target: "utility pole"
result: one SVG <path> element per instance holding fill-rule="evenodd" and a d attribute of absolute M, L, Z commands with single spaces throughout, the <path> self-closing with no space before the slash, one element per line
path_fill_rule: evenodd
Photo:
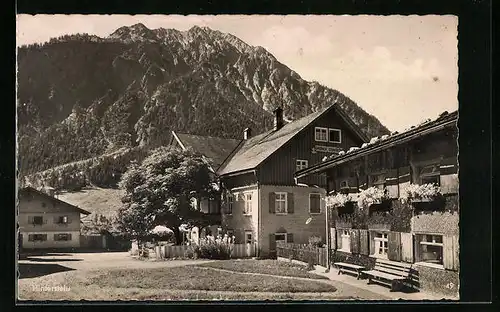
<path fill-rule="evenodd" d="M 327 267 L 325 273 L 328 273 L 330 270 L 330 260 L 331 244 L 330 231 L 329 212 L 330 207 L 328 207 L 328 203 L 325 196 L 325 213 L 326 233 L 326 244 L 327 254 L 326 252 Z M 328 191 L 326 195 L 327 197 L 328 195 Z"/>

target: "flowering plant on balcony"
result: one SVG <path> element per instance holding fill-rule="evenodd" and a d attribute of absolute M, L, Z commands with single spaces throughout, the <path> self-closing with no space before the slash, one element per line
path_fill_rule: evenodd
<path fill-rule="evenodd" d="M 345 206 L 348 202 L 352 201 L 352 197 L 348 194 L 336 193 L 338 194 L 326 196 L 325 201 L 326 199 L 326 204 L 328 208 L 336 208 Z"/>
<path fill-rule="evenodd" d="M 374 187 L 370 187 L 364 190 L 363 190 L 359 193 L 358 194 L 357 203 L 359 208 L 362 209 L 367 208 L 372 205 L 374 204 L 378 204 L 387 199 L 388 199 L 387 190 L 384 188 L 382 189 Z"/>
<path fill-rule="evenodd" d="M 402 190 L 400 194 L 400 198 L 399 198 L 402 203 L 407 203 L 413 201 L 420 201 L 418 200 L 427 201 L 431 201 L 435 199 L 440 193 L 440 187 L 434 184 L 424 184 L 420 185 L 416 184 L 410 184 Z"/>

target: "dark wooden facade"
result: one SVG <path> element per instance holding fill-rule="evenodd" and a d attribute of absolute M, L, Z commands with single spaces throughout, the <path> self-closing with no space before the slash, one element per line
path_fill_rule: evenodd
<path fill-rule="evenodd" d="M 435 164 L 437 168 L 441 169 L 440 178 L 436 180 L 438 184 L 447 179 L 451 167 L 452 173 L 456 173 L 458 148 L 457 139 L 458 131 L 454 128 L 448 128 L 441 131 L 417 138 L 409 142 L 366 155 L 327 170 L 328 191 L 347 191 L 354 193 L 371 186 L 382 185 L 387 187 L 400 185 L 407 182 L 418 184 L 425 183 L 420 176 L 422 169 L 430 165 Z"/>
<path fill-rule="evenodd" d="M 305 128 L 262 163 L 258 168 L 258 179 L 260 184 L 275 185 L 295 185 L 294 174 L 296 171 L 296 160 L 307 160 L 309 166 L 316 164 L 321 162 L 323 158 L 341 150 L 348 150 L 351 146 L 360 146 L 363 142 L 346 124 L 337 114 L 333 108 L 321 116 Z M 315 141 L 315 128 L 341 129 L 341 143 L 323 142 Z M 323 174 L 317 174 L 300 180 L 299 182 L 311 185 L 326 186 L 326 176 Z"/>

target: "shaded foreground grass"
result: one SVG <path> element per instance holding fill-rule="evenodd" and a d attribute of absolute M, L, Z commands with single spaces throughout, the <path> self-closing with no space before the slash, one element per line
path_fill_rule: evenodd
<path fill-rule="evenodd" d="M 335 292 L 336 288 L 329 284 L 312 280 L 311 281 L 280 278 L 278 277 L 250 275 L 226 272 L 202 268 L 194 266 L 185 266 L 183 267 L 144 269 L 131 269 L 113 270 L 92 278 L 89 280 L 89 284 L 93 284 L 102 287 L 127 288 L 156 289 L 189 290 L 221 291 L 244 292 L 253 292 L 308 293 Z"/>
<path fill-rule="evenodd" d="M 316 279 L 328 279 L 327 277 L 308 272 L 305 266 L 299 264 L 274 260 L 254 260 L 248 259 L 246 260 L 227 260 L 205 263 L 197 265 L 195 266 L 204 267 L 208 267 L 247 273 L 257 273 L 281 276 L 296 277 Z"/>

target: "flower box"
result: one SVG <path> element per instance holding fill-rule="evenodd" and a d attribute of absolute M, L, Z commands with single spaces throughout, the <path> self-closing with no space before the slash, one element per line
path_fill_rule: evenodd
<path fill-rule="evenodd" d="M 428 202 L 432 202 L 441 195 L 439 186 L 432 184 L 426 184 L 420 185 L 414 184 L 410 184 L 405 188 L 401 191 L 400 198 L 401 203 L 415 203 Z"/>

